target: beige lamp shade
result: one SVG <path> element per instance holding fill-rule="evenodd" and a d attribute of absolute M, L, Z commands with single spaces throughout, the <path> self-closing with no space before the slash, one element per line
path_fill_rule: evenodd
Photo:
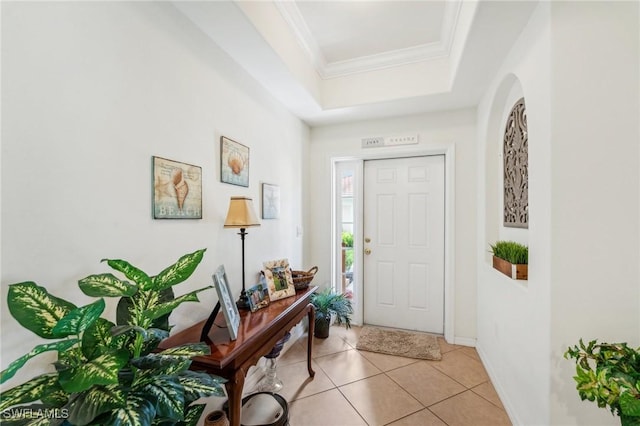
<path fill-rule="evenodd" d="M 245 228 L 249 227 L 260 226 L 259 220 L 255 214 L 252 199 L 247 197 L 235 196 L 231 198 L 229 208 L 224 225 L 225 228 Z"/>

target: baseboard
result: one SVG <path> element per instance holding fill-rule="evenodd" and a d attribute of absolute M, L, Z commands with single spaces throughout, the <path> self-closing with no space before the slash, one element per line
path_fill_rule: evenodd
<path fill-rule="evenodd" d="M 464 346 L 472 347 L 476 347 L 476 342 L 478 341 L 474 338 L 462 337 L 454 337 L 454 344 Z"/>
<path fill-rule="evenodd" d="M 482 347 L 482 345 L 477 345 L 476 350 L 480 357 L 481 361 L 491 380 L 492 384 L 498 395 L 512 424 L 515 425 L 522 425 L 522 423 L 516 414 L 508 394 L 497 379 L 496 370 L 492 364 L 487 361 L 488 358 L 486 353 Z"/>

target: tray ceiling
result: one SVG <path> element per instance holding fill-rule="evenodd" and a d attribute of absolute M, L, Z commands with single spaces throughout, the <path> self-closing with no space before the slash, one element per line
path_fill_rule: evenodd
<path fill-rule="evenodd" d="M 537 1 L 426 1 L 383 0 L 337 1 L 304 0 L 294 1 L 225 1 L 176 1 L 171 3 L 208 36 L 250 75 L 294 114 L 312 126 L 461 108 L 475 107 L 536 7 Z"/>
<path fill-rule="evenodd" d="M 459 0 L 443 1 L 277 1 L 276 5 L 320 75 L 324 78 L 403 64 L 448 55 L 461 4 Z"/>

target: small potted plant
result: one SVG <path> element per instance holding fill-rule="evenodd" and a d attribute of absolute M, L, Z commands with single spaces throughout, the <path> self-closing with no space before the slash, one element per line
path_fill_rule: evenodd
<path fill-rule="evenodd" d="M 498 241 L 490 247 L 493 254 L 493 267 L 499 271 L 513 279 L 524 280 L 528 279 L 528 247 L 519 243 L 511 241 Z"/>
<path fill-rule="evenodd" d="M 331 289 L 325 289 L 323 292 L 312 294 L 311 301 L 315 308 L 315 327 L 314 336 L 320 338 L 327 338 L 329 335 L 329 330 L 332 315 L 335 315 L 335 320 L 338 325 L 345 324 L 346 328 L 350 328 L 351 315 L 353 312 L 352 301 L 343 294 L 334 293 Z"/>
<path fill-rule="evenodd" d="M 622 426 L 635 426 L 640 425 L 640 350 L 628 347 L 626 343 L 598 343 L 595 339 L 586 346 L 580 338 L 579 346 L 569 347 L 564 356 L 568 359 L 575 359 L 577 375 L 573 377 L 577 384 L 576 388 L 581 399 L 596 402 L 599 407 L 603 408 L 608 407 L 614 415 L 620 416 Z"/>

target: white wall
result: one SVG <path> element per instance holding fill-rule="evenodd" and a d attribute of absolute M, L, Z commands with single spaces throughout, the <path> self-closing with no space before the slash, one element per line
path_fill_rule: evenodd
<path fill-rule="evenodd" d="M 303 264 L 303 238 L 296 236 L 296 228 L 303 225 L 306 161 L 310 130 L 269 96 L 226 55 L 168 3 L 116 2 L 112 3 L 76 2 L 52 3 L 2 3 L 2 350 L 2 368 L 41 341 L 20 327 L 5 308 L 8 284 L 32 279 L 54 294 L 80 305 L 91 300 L 78 290 L 76 281 L 90 274 L 110 271 L 101 258 L 123 258 L 154 275 L 183 254 L 201 248 L 208 248 L 201 266 L 187 282 L 176 287 L 178 295 L 211 283 L 211 275 L 217 266 L 224 263 L 235 295 L 241 287 L 240 239 L 236 230 L 222 228 L 231 195 L 251 195 L 259 213 L 261 181 L 280 185 L 282 200 L 280 220 L 262 220 L 262 227 L 249 229 L 246 244 L 247 283 L 251 285 L 265 260 L 287 257 L 294 268 Z M 155 155 L 203 167 L 203 220 L 152 220 L 152 188 L 151 157 Z M 219 138 L 223 134 L 251 148 L 250 188 L 219 183 Z M 214 289 L 201 294 L 202 303 L 182 305 L 171 318 L 177 330 L 206 318 L 216 300 Z M 32 360 L 27 368 L 33 373 L 50 369 L 46 355 Z M 113 318 L 112 303 L 105 315 Z"/>
<path fill-rule="evenodd" d="M 453 226 L 455 257 L 455 270 L 453 278 L 455 298 L 454 334 L 456 339 L 465 344 L 474 343 L 476 335 L 476 301 L 474 249 L 476 245 L 476 230 L 474 213 L 476 209 L 475 180 L 475 110 L 462 110 L 457 111 L 426 114 L 313 128 L 311 134 L 310 156 L 311 160 L 309 168 L 311 178 L 310 183 L 309 215 L 311 226 L 307 235 L 310 239 L 309 259 L 320 268 L 314 283 L 323 284 L 331 281 L 331 158 L 357 157 L 365 155 L 386 153 L 392 156 L 404 151 L 447 146 L 455 146 L 455 216 Z M 361 149 L 361 139 L 366 137 L 403 135 L 405 134 L 419 134 L 419 145 L 365 149 Z"/>
<path fill-rule="evenodd" d="M 550 265 L 552 273 L 551 298 L 551 420 L 553 424 L 610 425 L 619 424 L 619 420 L 594 404 L 580 401 L 572 378 L 574 366 L 560 357 L 567 346 L 575 344 L 579 338 L 627 342 L 636 348 L 640 343 L 638 317 L 640 310 L 640 279 L 637 266 L 640 255 L 638 236 L 640 215 L 638 194 L 640 138 L 638 124 L 640 113 L 640 90 L 638 2 L 593 2 L 572 4 L 553 1 L 551 8 L 551 58 L 552 64 L 551 91 L 551 246 L 553 251 Z"/>
<path fill-rule="evenodd" d="M 536 9 L 489 88 L 478 109 L 478 226 L 478 351 L 514 424 L 535 425 L 548 424 L 549 414 L 549 287 L 549 245 L 547 232 L 549 228 L 549 121 L 549 42 L 548 5 L 543 3 Z M 527 231 L 529 250 L 529 279 L 525 282 L 513 281 L 492 268 L 488 247 L 492 243 L 508 234 L 502 224 L 502 185 L 502 143 L 507 114 L 520 90 L 525 97 L 529 136 L 529 227 Z"/>
<path fill-rule="evenodd" d="M 581 402 L 575 388 L 573 363 L 563 358 L 563 352 L 580 338 L 627 342 L 637 346 L 639 337 L 638 222 L 639 159 L 638 10 L 638 3 L 587 2 L 546 2 L 540 4 L 501 68 L 478 108 L 478 179 L 479 183 L 478 238 L 478 350 L 514 424 L 594 425 L 619 424 L 619 419 L 590 402 Z M 522 87 L 527 108 L 529 135 L 529 281 L 517 284 L 492 270 L 485 247 L 502 232 L 495 213 L 500 203 L 496 180 L 501 178 L 496 152 L 504 125 L 500 120 L 511 90 L 518 85 Z"/>

